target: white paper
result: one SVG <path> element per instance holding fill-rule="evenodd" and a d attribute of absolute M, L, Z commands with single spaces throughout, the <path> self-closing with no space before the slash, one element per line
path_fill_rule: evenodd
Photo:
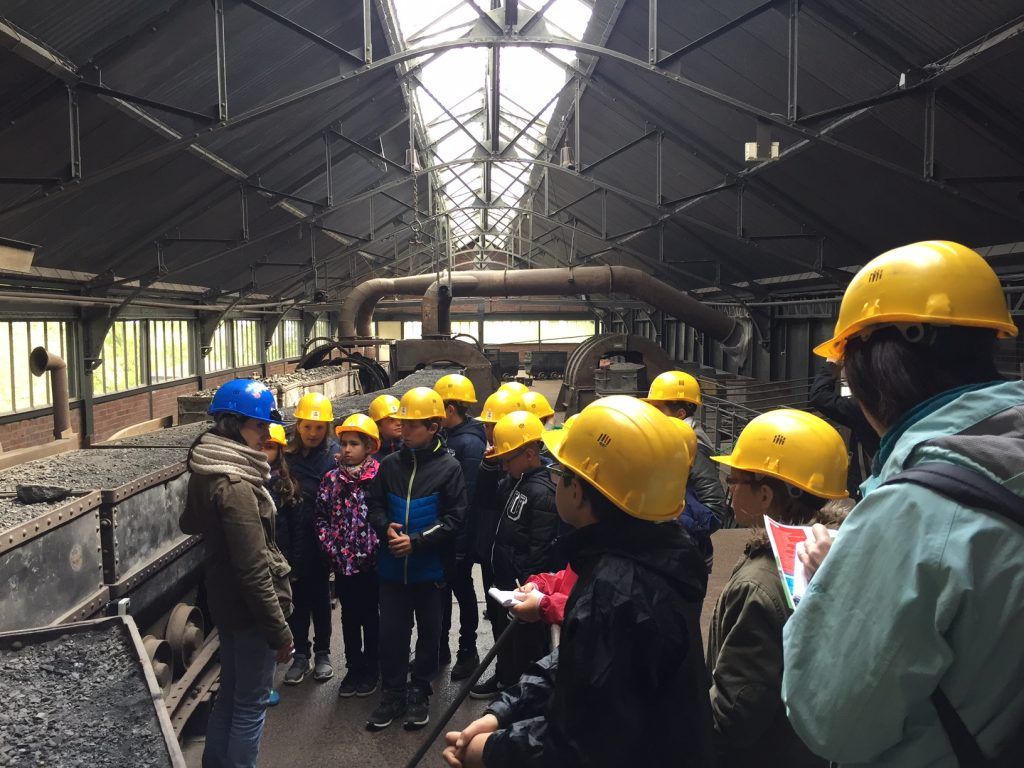
<path fill-rule="evenodd" d="M 518 603 L 523 602 L 522 598 L 517 597 L 517 595 L 525 595 L 519 589 L 513 590 L 501 590 L 495 587 L 488 589 L 488 595 L 494 600 L 504 607 L 509 608 Z M 545 595 L 538 590 L 534 590 L 531 592 L 541 598 Z"/>

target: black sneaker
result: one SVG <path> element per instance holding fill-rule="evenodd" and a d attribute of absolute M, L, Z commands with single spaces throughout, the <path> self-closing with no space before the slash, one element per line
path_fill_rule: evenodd
<path fill-rule="evenodd" d="M 451 671 L 451 680 L 456 681 L 468 678 L 479 664 L 480 660 L 478 655 L 475 649 L 465 651 L 461 650 L 458 652 L 456 662 Z"/>
<path fill-rule="evenodd" d="M 439 649 L 439 667 L 443 667 L 451 664 L 452 656 L 450 648 L 446 641 Z"/>
<path fill-rule="evenodd" d="M 341 698 L 348 698 L 357 695 L 358 691 L 358 686 L 362 678 L 361 673 L 349 669 L 341 682 L 338 689 L 338 696 Z"/>
<path fill-rule="evenodd" d="M 411 731 L 420 729 L 429 723 L 429 696 L 427 691 L 419 687 L 414 686 L 409 689 L 407 712 L 404 726 L 404 730 Z"/>
<path fill-rule="evenodd" d="M 477 699 L 494 699 L 504 691 L 506 686 L 502 684 L 496 674 L 488 679 L 480 682 L 471 689 L 469 694 L 470 698 Z"/>
<path fill-rule="evenodd" d="M 379 675 L 376 671 L 364 673 L 360 678 L 356 687 L 356 696 L 361 697 L 368 697 L 377 691 Z"/>
<path fill-rule="evenodd" d="M 389 726 L 395 719 L 400 718 L 406 713 L 407 709 L 406 697 L 404 693 L 385 692 L 380 703 L 371 714 L 367 720 L 366 727 L 368 731 L 379 731 Z"/>

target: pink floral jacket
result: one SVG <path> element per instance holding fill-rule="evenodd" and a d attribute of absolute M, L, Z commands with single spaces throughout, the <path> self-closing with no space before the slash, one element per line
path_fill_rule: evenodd
<path fill-rule="evenodd" d="M 367 458 L 358 478 L 351 477 L 343 468 L 337 467 L 326 473 L 320 485 L 316 501 L 315 526 L 321 548 L 339 575 L 351 575 L 373 571 L 376 565 L 377 536 L 369 524 L 365 495 L 366 488 L 377 473 L 380 464 L 374 458 Z"/>

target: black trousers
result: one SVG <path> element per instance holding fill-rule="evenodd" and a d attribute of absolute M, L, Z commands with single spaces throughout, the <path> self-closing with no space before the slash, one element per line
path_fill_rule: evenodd
<path fill-rule="evenodd" d="M 522 623 L 513 631 L 513 635 L 498 652 L 496 663 L 496 675 L 503 685 L 508 686 L 516 684 L 529 665 L 550 653 L 550 626 L 543 622 L 533 623 Z M 496 640 L 512 621 L 506 609 L 488 596 L 487 601 L 488 614 Z"/>
<path fill-rule="evenodd" d="M 456 568 L 452 583 L 443 596 L 443 617 L 440 638 L 441 645 L 448 643 L 452 621 L 452 598 L 457 599 L 460 611 L 459 651 L 476 651 L 477 632 L 479 624 L 479 611 L 472 573 L 473 563 L 472 559 L 468 557 L 457 561 Z"/>
<path fill-rule="evenodd" d="M 330 572 L 327 566 L 318 559 L 315 563 L 309 565 L 292 585 L 293 603 L 293 611 L 288 620 L 294 638 L 295 654 L 310 657 L 309 631 L 311 619 L 314 629 L 315 639 L 312 647 L 313 653 L 330 653 L 332 627 L 331 617 Z"/>
<path fill-rule="evenodd" d="M 442 611 L 441 600 L 447 586 L 442 582 L 426 582 L 410 584 L 382 581 L 379 586 L 380 602 L 380 662 L 383 686 L 386 691 L 402 693 L 407 690 L 407 676 L 413 685 L 431 692 L 430 680 L 437 671 Z M 411 636 L 414 617 L 417 630 L 415 661 L 410 676 L 409 661 Z"/>
<path fill-rule="evenodd" d="M 335 590 L 340 604 L 341 622 L 346 664 L 349 672 L 368 672 L 376 675 L 379 669 L 378 653 L 380 620 L 379 611 L 379 589 L 376 571 L 345 576 L 337 572 L 335 580 Z"/>

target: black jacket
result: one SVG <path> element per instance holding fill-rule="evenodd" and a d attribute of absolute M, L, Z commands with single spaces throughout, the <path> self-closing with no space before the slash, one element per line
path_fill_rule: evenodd
<path fill-rule="evenodd" d="M 720 476 L 719 465 L 710 459 L 711 449 L 699 442 L 696 456 L 692 465 L 688 479 L 688 489 L 692 491 L 698 500 L 710 509 L 723 527 L 728 527 L 733 517 Z"/>
<path fill-rule="evenodd" d="M 293 519 L 288 523 L 291 534 L 286 555 L 295 573 L 299 578 L 316 574 L 321 575 L 327 568 L 326 560 L 322 554 L 314 523 L 316 499 L 320 484 L 325 474 L 337 466 L 335 457 L 340 451 L 340 445 L 333 439 L 327 439 L 319 447 L 304 455 L 301 450 L 286 455 L 289 471 L 301 490 L 301 501 L 287 511 Z"/>
<path fill-rule="evenodd" d="M 463 524 L 467 505 L 465 486 L 461 466 L 446 450 L 439 437 L 428 446 L 417 450 L 406 446 L 385 458 L 367 492 L 368 519 L 379 539 L 378 576 L 384 581 L 407 583 L 451 581 L 455 562 L 455 540 Z M 388 527 L 394 521 L 403 525 L 402 532 L 411 536 L 412 553 L 404 558 L 393 558 L 388 548 Z"/>
<path fill-rule="evenodd" d="M 462 468 L 469 504 L 464 525 L 456 539 L 456 552 L 460 557 L 470 553 L 476 535 L 477 521 L 474 503 L 477 477 L 486 447 L 486 440 L 483 423 L 471 418 L 454 428 L 444 431 L 443 438 L 449 453 L 457 460 Z"/>
<path fill-rule="evenodd" d="M 530 668 L 517 685 L 508 690 L 486 710 L 496 716 L 501 726 L 487 741 L 484 756 L 488 768 L 535 766 L 566 768 L 577 766 L 659 766 L 713 766 L 712 726 L 698 617 L 707 577 L 702 557 L 679 526 L 626 518 L 615 522 L 590 525 L 564 538 L 571 564 L 580 577 L 568 600 L 559 649 Z"/>
<path fill-rule="evenodd" d="M 476 489 L 471 501 L 475 511 L 476 521 L 470 542 L 471 550 L 477 561 L 483 565 L 486 571 L 490 571 L 490 559 L 495 533 L 502 508 L 497 501 L 498 485 L 506 475 L 498 461 L 485 459 L 481 462 L 476 481 Z"/>
<path fill-rule="evenodd" d="M 867 420 L 854 398 L 842 396 L 839 391 L 839 383 L 835 364 L 825 361 L 820 366 L 811 386 L 809 396 L 809 404 L 827 418 L 849 429 L 851 433 L 849 444 L 850 457 L 847 486 L 850 493 L 856 497 L 859 492 L 859 486 L 870 473 L 871 461 L 879 449 L 880 437 Z M 867 456 L 861 467 L 860 454 L 861 449 Z"/>
<path fill-rule="evenodd" d="M 517 580 L 524 583 L 530 575 L 560 570 L 565 567 L 566 558 L 557 540 L 560 533 L 565 533 L 555 505 L 555 487 L 546 466 L 527 471 L 518 481 L 505 474 L 496 488 L 495 506 L 500 512 L 497 518 L 490 556 L 495 585 L 502 589 L 513 589 Z"/>

